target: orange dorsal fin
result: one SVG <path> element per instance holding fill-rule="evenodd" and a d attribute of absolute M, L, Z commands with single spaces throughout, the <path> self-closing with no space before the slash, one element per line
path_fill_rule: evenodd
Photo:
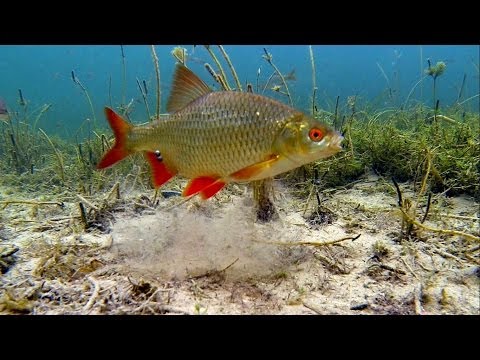
<path fill-rule="evenodd" d="M 167 104 L 167 110 L 170 114 L 183 108 L 194 100 L 211 92 L 211 90 L 201 79 L 185 66 L 181 64 L 177 64 L 172 84 L 172 89 Z"/>
<path fill-rule="evenodd" d="M 207 199 L 213 196 L 225 186 L 225 182 L 217 178 L 212 177 L 208 177 L 198 177 L 194 179 L 190 180 L 183 192 L 182 196 L 191 196 L 201 192 L 202 199 Z"/>
<path fill-rule="evenodd" d="M 102 169 L 110 166 L 123 159 L 129 155 L 133 152 L 127 148 L 127 142 L 128 134 L 131 130 L 132 126 L 119 115 L 110 108 L 105 106 L 105 113 L 106 117 L 115 136 L 115 143 L 112 149 L 109 150 L 103 157 L 97 166 L 98 169 Z"/>
<path fill-rule="evenodd" d="M 152 180 L 154 187 L 157 188 L 170 180 L 176 173 L 175 171 L 169 170 L 165 164 L 158 155 L 153 152 L 145 152 L 145 157 L 151 166 Z"/>

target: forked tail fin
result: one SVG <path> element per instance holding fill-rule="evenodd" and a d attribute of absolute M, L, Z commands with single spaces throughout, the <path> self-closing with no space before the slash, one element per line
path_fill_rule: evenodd
<path fill-rule="evenodd" d="M 134 152 L 127 148 L 127 141 L 128 135 L 132 128 L 132 126 L 119 115 L 110 108 L 105 106 L 105 114 L 115 136 L 115 143 L 112 149 L 111 149 L 106 153 L 98 164 L 96 169 L 102 169 L 110 166 L 123 159 L 129 155 Z"/>

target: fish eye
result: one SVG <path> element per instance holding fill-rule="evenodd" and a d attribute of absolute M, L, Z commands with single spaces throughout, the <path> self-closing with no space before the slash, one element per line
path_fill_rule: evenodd
<path fill-rule="evenodd" d="M 317 142 L 321 141 L 324 136 L 323 132 L 320 129 L 316 128 L 311 128 L 309 132 L 309 136 L 312 141 Z"/>

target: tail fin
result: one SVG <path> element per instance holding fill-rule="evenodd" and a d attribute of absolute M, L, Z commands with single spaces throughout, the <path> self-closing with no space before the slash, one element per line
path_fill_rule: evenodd
<path fill-rule="evenodd" d="M 102 169 L 110 166 L 123 159 L 132 153 L 132 151 L 127 149 L 126 145 L 128 134 L 131 130 L 132 126 L 110 108 L 105 106 L 105 114 L 115 136 L 115 145 L 104 155 L 102 159 L 98 164 L 96 169 Z"/>

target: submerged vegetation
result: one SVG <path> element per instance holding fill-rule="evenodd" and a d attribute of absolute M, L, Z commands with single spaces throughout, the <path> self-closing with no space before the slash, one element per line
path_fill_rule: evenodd
<path fill-rule="evenodd" d="M 401 224 L 397 238 L 403 241 L 422 239 L 421 230 L 445 236 L 457 236 L 468 241 L 480 242 L 478 230 L 453 231 L 448 226 L 435 228 L 425 223 L 429 214 L 441 212 L 433 209 L 445 197 L 467 195 L 480 202 L 480 116 L 463 105 L 478 95 L 460 102 L 462 88 L 454 105 L 441 107 L 437 98 L 437 78 L 448 70 L 444 62 L 432 66 L 430 60 L 423 76 L 408 95 L 403 105 L 381 109 L 354 96 L 344 99 L 337 97 L 330 109 L 317 109 L 318 94 L 315 79 L 315 63 L 311 47 L 312 91 L 311 106 L 306 112 L 334 127 L 344 135 L 343 151 L 333 157 L 312 163 L 280 176 L 278 180 L 288 187 L 299 202 L 296 206 L 309 226 L 314 228 L 331 223 L 342 216 L 324 204 L 324 198 L 338 189 L 346 189 L 373 174 L 385 181 L 383 191 L 398 196 L 398 207 Z M 31 212 L 38 215 L 40 208 L 58 207 L 69 211 L 66 217 L 49 217 L 49 209 L 40 213 L 48 220 L 34 229 L 55 229 L 60 235 L 93 232 L 108 233 L 114 212 L 124 211 L 130 205 L 137 212 L 155 210 L 159 198 L 175 197 L 180 194 L 182 180 L 175 179 L 157 191 L 152 186 L 149 166 L 142 156 L 136 155 L 123 160 L 119 165 L 102 172 L 96 171 L 96 165 L 106 151 L 111 148 L 114 140 L 110 131 L 103 132 L 96 120 L 88 90 L 72 70 L 73 85 L 80 87 L 92 111 L 92 120 L 86 118 L 74 136 L 74 141 L 48 134 L 37 125 L 53 104 L 47 104 L 32 110 L 19 89 L 19 102 L 6 119 L 0 119 L 0 184 L 5 190 L 0 196 L 0 211 L 15 204 L 31 208 Z M 282 72 L 273 61 L 273 56 L 266 48 L 261 56 L 272 69 L 264 88 L 259 87 L 260 68 L 256 76 L 256 84 L 246 83 L 244 88 L 224 47 L 204 46 L 213 62 L 203 64 L 221 90 L 249 91 L 282 96 L 285 103 L 293 103 L 292 93 Z M 96 258 L 80 261 L 76 255 L 86 253 L 81 245 L 68 246 L 58 243 L 45 246 L 35 275 L 49 279 L 86 276 L 104 264 Z M 271 179 L 253 183 L 253 198 L 256 203 L 257 221 L 266 222 L 279 218 Z M 150 119 L 161 117 L 159 60 L 152 45 L 151 50 L 156 81 L 155 107 L 149 108 L 145 81 L 136 80 L 147 112 Z M 16 298 L 13 292 L 0 293 L 0 311 L 29 313 L 36 296 Z M 432 107 L 421 104 L 407 106 L 414 89 L 429 76 L 433 79 Z M 449 256 L 478 265 L 478 249 L 461 242 L 456 249 L 441 250 Z M 403 274 L 380 262 L 392 252 L 385 242 L 379 242 L 371 249 L 380 269 Z M 173 59 L 188 66 L 189 54 L 185 48 L 177 47 L 172 50 Z M 14 252 L 10 251 L 0 263 L 3 274 L 12 265 Z M 328 256 L 315 253 L 315 257 L 335 268 L 340 266 Z M 124 98 L 116 108 L 127 117 L 130 109 Z M 267 85 L 274 76 L 280 77 L 281 85 L 267 90 Z M 227 193 L 240 193 L 237 184 L 226 188 Z M 125 93 L 125 52 L 121 50 Z M 407 194 L 401 184 L 407 183 L 413 190 Z M 98 291 L 95 279 L 89 277 L 92 287 Z M 307 215 L 308 210 L 316 199 L 317 206 Z M 85 307 L 92 308 L 94 295 Z M 0 222 L 0 249 L 2 245 L 2 226 Z M 230 80 L 221 63 L 230 70 Z M 127 195 L 134 194 L 135 200 L 127 200 Z M 144 310 L 139 299 L 137 310 Z M 99 246 L 91 252 L 98 256 Z M 319 244 L 305 242 L 306 247 Z M 183 199 L 174 206 L 183 204 Z"/>
<path fill-rule="evenodd" d="M 438 124 L 432 123 L 431 111 L 422 105 L 408 110 L 391 110 L 374 113 L 358 112 L 344 129 L 346 133 L 344 144 L 345 151 L 335 157 L 308 166 L 296 172 L 295 181 L 303 176 L 302 171 L 306 171 L 311 178 L 314 168 L 319 171 L 322 184 L 326 187 L 345 185 L 360 178 L 372 171 L 378 175 L 388 178 L 392 177 L 401 182 L 410 181 L 418 183 L 428 169 L 427 185 L 433 192 L 444 192 L 449 196 L 464 194 L 480 199 L 480 184 L 479 173 L 480 165 L 479 114 L 459 113 L 456 109 L 437 116 Z M 328 120 L 332 116 L 324 113 L 323 117 Z"/>
<path fill-rule="evenodd" d="M 479 114 L 467 112 L 459 103 L 440 112 L 435 96 L 435 80 L 447 70 L 444 62 L 432 66 L 429 59 L 425 74 L 434 78 L 433 93 L 434 109 L 421 104 L 406 108 L 392 108 L 372 110 L 371 104 L 360 104 L 356 96 L 350 97 L 343 102 L 337 97 L 334 109 L 316 109 L 315 61 L 310 47 L 313 88 L 311 112 L 319 119 L 332 125 L 344 134 L 344 151 L 331 158 L 307 165 L 281 176 L 287 183 L 293 185 L 300 194 L 309 194 L 311 189 L 311 179 L 325 189 L 350 184 L 372 172 L 387 179 L 393 178 L 400 182 L 412 182 L 418 187 L 421 181 L 431 192 L 452 195 L 466 194 L 480 200 L 480 161 Z M 20 89 L 17 109 L 0 123 L 0 166 L 3 175 L 0 181 L 16 188 L 18 192 L 28 192 L 30 188 L 47 189 L 49 194 L 57 193 L 93 196 L 97 193 L 106 191 L 116 183 L 116 179 L 124 179 L 121 188 L 141 186 L 145 189 L 151 189 L 149 169 L 142 157 L 136 155 L 124 161 L 118 166 L 105 172 L 96 172 L 95 165 L 113 142 L 112 135 L 101 133 L 94 120 L 86 119 L 75 134 L 76 144 L 55 136 L 50 136 L 37 126 L 39 120 L 53 105 L 48 104 L 31 111 Z M 206 68 L 223 89 L 232 89 L 219 59 L 215 54 L 213 46 L 205 46 L 217 69 L 205 62 Z M 292 101 L 288 87 L 281 72 L 273 62 L 273 55 L 265 48 L 263 57 L 273 70 L 269 78 L 275 75 L 280 77 L 285 88 L 285 100 Z M 219 45 L 218 50 L 230 70 L 238 91 L 242 91 L 241 83 L 233 65 L 224 48 Z M 177 47 L 172 50 L 173 59 L 186 64 L 188 58 L 186 48 Z M 86 88 L 72 70 L 72 78 L 75 85 L 80 86 L 92 110 L 92 102 Z M 157 82 L 160 78 L 156 53 L 152 45 L 152 54 Z M 156 114 L 160 113 L 160 84 L 157 83 L 157 99 Z M 148 113 L 149 109 L 143 88 L 136 79 Z M 258 189 L 268 188 L 257 183 L 256 188 L 258 199 Z M 253 84 L 247 84 L 247 91 L 253 91 Z M 126 110 L 127 105 L 123 103 L 117 108 Z M 125 56 L 122 46 L 122 65 Z"/>

